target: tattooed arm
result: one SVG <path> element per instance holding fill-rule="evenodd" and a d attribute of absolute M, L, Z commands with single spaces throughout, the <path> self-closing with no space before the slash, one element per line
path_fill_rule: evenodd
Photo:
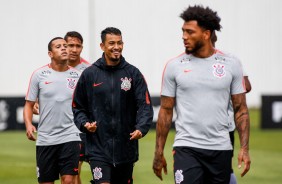
<path fill-rule="evenodd" d="M 236 127 L 239 135 L 240 143 L 240 150 L 238 156 L 238 167 L 241 168 L 242 160 L 244 163 L 244 169 L 241 174 L 241 178 L 242 177 L 249 171 L 251 162 L 249 154 L 249 144 L 250 126 L 250 122 L 248 109 L 246 103 L 245 93 L 241 93 L 243 94 L 232 95 L 232 100 L 234 111 L 234 115 Z"/>
<path fill-rule="evenodd" d="M 155 156 L 153 162 L 153 168 L 154 172 L 158 178 L 159 177 L 162 181 L 162 169 L 164 169 L 164 173 L 167 174 L 167 165 L 166 160 L 164 156 L 164 149 L 167 137 L 171 126 L 173 114 L 173 108 L 175 103 L 175 99 L 176 98 L 172 97 L 161 96 L 161 105 L 156 126 L 156 139 L 155 152 Z"/>

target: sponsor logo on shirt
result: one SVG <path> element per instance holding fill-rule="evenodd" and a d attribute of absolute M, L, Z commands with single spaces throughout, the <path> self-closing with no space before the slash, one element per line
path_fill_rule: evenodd
<path fill-rule="evenodd" d="M 190 62 L 189 61 L 192 59 L 189 57 L 184 57 L 181 61 L 182 64 L 186 64 Z"/>
<path fill-rule="evenodd" d="M 70 74 L 71 77 L 78 77 L 79 75 L 77 72 L 73 71 L 71 71 Z"/>
<path fill-rule="evenodd" d="M 79 72 L 80 70 L 81 72 L 85 70 L 87 67 L 85 66 L 83 66 L 79 68 Z"/>
<path fill-rule="evenodd" d="M 44 70 L 43 72 L 42 70 L 42 75 L 50 75 L 51 73 L 51 71 L 49 70 Z"/>
<path fill-rule="evenodd" d="M 45 81 L 45 84 L 51 84 L 53 82 L 49 81 Z"/>
<path fill-rule="evenodd" d="M 125 78 L 121 78 L 122 84 L 121 85 L 121 89 L 125 91 L 127 91 L 131 89 L 131 83 L 132 79 L 130 77 L 129 80 L 126 76 Z"/>
<path fill-rule="evenodd" d="M 216 56 L 215 59 L 216 61 L 221 62 L 225 62 L 225 58 L 220 56 Z"/>
<path fill-rule="evenodd" d="M 94 83 L 93 86 L 96 87 L 101 85 L 102 84 L 104 83 L 102 82 L 98 83 Z"/>
<path fill-rule="evenodd" d="M 188 73 L 192 71 L 193 70 L 186 69 L 185 68 L 184 73 Z"/>

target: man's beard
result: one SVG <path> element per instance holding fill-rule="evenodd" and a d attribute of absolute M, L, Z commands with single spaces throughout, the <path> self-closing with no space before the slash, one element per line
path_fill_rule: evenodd
<path fill-rule="evenodd" d="M 203 46 L 204 45 L 202 41 L 197 41 L 195 44 L 195 46 L 192 50 L 188 50 L 187 47 L 185 50 L 186 54 L 193 54 L 200 50 Z"/>
<path fill-rule="evenodd" d="M 120 57 L 118 58 L 111 58 L 111 61 L 114 62 L 119 62 L 120 61 Z"/>

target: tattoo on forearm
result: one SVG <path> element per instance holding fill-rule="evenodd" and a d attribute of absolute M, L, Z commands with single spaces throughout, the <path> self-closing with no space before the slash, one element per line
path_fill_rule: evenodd
<path fill-rule="evenodd" d="M 240 140 L 241 148 L 243 148 L 247 150 L 249 149 L 249 143 L 250 127 L 250 123 L 249 114 L 245 99 L 245 95 L 243 95 L 239 94 L 241 95 L 236 95 L 232 96 L 232 100 L 234 109 L 234 116 L 237 130 L 238 130 Z"/>
<path fill-rule="evenodd" d="M 159 112 L 158 119 L 156 127 L 156 148 L 155 146 L 156 152 L 162 152 L 166 141 L 169 130 L 171 126 L 172 118 L 173 114 L 174 100 L 173 98 L 166 97 L 162 97 L 161 100 L 161 107 Z M 163 153 L 158 153 L 161 154 Z"/>

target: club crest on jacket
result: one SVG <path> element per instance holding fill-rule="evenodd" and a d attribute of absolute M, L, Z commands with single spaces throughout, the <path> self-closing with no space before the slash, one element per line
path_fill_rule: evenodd
<path fill-rule="evenodd" d="M 125 91 L 127 91 L 131 89 L 131 83 L 132 79 L 130 77 L 129 80 L 126 76 L 125 78 L 121 78 L 122 84 L 121 85 L 121 89 Z"/>

